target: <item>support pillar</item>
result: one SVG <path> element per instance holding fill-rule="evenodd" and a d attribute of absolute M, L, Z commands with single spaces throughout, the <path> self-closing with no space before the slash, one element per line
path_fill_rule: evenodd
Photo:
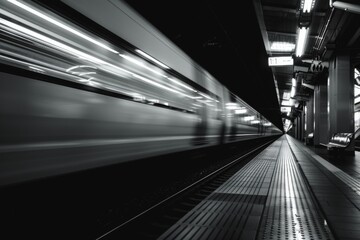
<path fill-rule="evenodd" d="M 351 65 L 350 56 L 348 53 L 338 53 L 336 57 L 330 62 L 329 67 L 328 92 L 329 93 L 328 97 L 329 113 L 328 112 L 329 138 L 335 133 L 340 132 L 354 133 L 354 88 L 353 69 Z M 354 145 L 351 150 L 349 151 L 354 151 Z"/>
<path fill-rule="evenodd" d="M 314 97 L 313 95 L 309 98 L 311 99 L 307 102 L 306 103 L 305 123 L 306 124 L 305 137 L 306 137 L 311 133 L 313 133 L 314 129 Z"/>
<path fill-rule="evenodd" d="M 314 90 L 314 108 L 313 106 L 314 114 L 314 145 L 320 145 L 320 143 L 322 143 L 327 144 L 329 139 L 328 136 L 328 128 L 327 95 L 327 86 L 325 85 L 317 85 Z"/>

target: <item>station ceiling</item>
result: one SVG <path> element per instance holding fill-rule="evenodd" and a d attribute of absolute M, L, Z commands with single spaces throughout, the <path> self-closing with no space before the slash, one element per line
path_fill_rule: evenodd
<path fill-rule="evenodd" d="M 330 7 L 329 0 L 316 0 L 313 7 L 311 17 L 303 15 L 301 9 L 303 0 L 243 0 L 239 2 L 227 0 L 223 1 L 215 0 L 182 1 L 154 0 L 150 1 L 136 0 L 126 0 L 126 2 L 163 33 L 198 63 L 232 91 L 276 125 L 282 129 L 284 119 L 296 117 L 295 110 L 291 115 L 281 112 L 280 108 L 284 92 L 290 92 L 292 87 L 292 78 L 297 77 L 298 63 L 302 72 L 313 59 L 327 61 L 338 50 L 350 51 L 355 62 L 359 62 L 360 30 L 360 14 L 353 11 Z M 296 45 L 299 24 L 304 25 L 310 25 L 304 53 L 300 59 L 295 56 L 295 49 L 288 52 L 281 52 L 271 48 L 273 42 L 287 42 Z M 277 67 L 268 67 L 268 57 L 285 55 L 292 56 L 296 65 Z M 300 111 L 306 97 L 295 98 L 297 105 Z M 300 77 L 310 80 L 315 78 L 311 72 Z M 355 1 L 355 5 L 357 0 L 343 0 L 348 2 Z"/>

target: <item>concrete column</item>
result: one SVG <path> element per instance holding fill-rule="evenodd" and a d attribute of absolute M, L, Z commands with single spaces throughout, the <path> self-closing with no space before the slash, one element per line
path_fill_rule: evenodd
<path fill-rule="evenodd" d="M 325 85 L 317 85 L 314 90 L 314 108 L 313 106 L 314 114 L 314 145 L 320 145 L 320 143 L 322 143 L 327 144 L 329 139 L 328 138 L 328 122 L 327 101 L 327 86 Z"/>
<path fill-rule="evenodd" d="M 345 132 L 354 133 L 354 88 L 353 69 L 351 65 L 350 57 L 348 53 L 338 53 L 336 57 L 330 62 L 329 67 L 328 92 L 329 93 L 328 100 L 328 112 L 329 138 L 333 134 L 339 132 Z M 354 151 L 354 146 L 348 150 Z"/>
<path fill-rule="evenodd" d="M 329 69 L 328 90 L 329 94 L 328 98 L 329 110 L 329 132 L 331 135 L 337 132 L 354 132 L 354 87 L 353 70 L 351 66 L 349 54 L 338 54 L 335 59 L 330 62 Z"/>
<path fill-rule="evenodd" d="M 304 141 L 305 133 L 304 127 L 305 121 L 305 114 L 303 110 L 300 116 L 301 122 L 301 131 L 300 140 L 303 141 Z"/>
<path fill-rule="evenodd" d="M 306 103 L 306 111 L 305 118 L 306 124 L 305 137 L 309 136 L 308 135 L 308 134 L 313 133 L 314 129 L 314 97 L 313 95 L 309 98 L 311 99 L 307 102 Z"/>
<path fill-rule="evenodd" d="M 297 122 L 297 139 L 300 140 L 301 140 L 302 130 L 301 131 L 302 125 L 301 116 L 299 116 L 296 118 Z"/>

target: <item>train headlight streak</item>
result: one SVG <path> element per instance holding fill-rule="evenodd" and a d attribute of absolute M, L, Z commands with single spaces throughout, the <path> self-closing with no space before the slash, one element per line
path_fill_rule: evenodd
<path fill-rule="evenodd" d="M 143 56 L 159 65 L 164 68 L 169 69 L 170 69 L 169 67 L 157 60 L 144 52 L 138 49 L 134 50 Z"/>
<path fill-rule="evenodd" d="M 114 53 L 118 54 L 119 52 L 94 39 L 70 27 L 40 12 L 16 0 L 8 0 L 8 2 L 9 2 L 43 19 L 55 25 L 72 33 L 80 37 L 97 45 Z"/>

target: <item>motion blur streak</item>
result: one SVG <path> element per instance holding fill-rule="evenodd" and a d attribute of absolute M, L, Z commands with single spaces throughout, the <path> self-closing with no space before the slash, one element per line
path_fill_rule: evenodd
<path fill-rule="evenodd" d="M 116 1 L 116 9 L 112 0 L 102 1 L 102 9 L 95 8 L 97 0 L 61 1 L 92 20 L 100 21 L 98 17 L 112 17 L 110 24 L 117 24 L 120 17 L 122 25 L 117 26 L 115 33 L 121 41 L 105 38 L 80 27 L 85 25 L 78 22 L 76 16 L 63 17 L 43 6 L 30 1 L 1 1 L 0 18 L 0 68 L 0 185 L 6 185 L 88 169 L 171 153 L 250 139 L 283 134 L 273 124 L 231 92 L 205 70 L 192 61 L 184 54 L 176 54 L 182 52 L 160 33 L 154 38 L 151 34 L 155 29 L 122 1 Z M 145 44 L 140 47 L 135 40 L 126 43 L 125 36 L 141 38 Z M 155 44 L 157 47 L 156 54 L 147 54 Z M 167 67 L 181 65 L 177 70 Z M 113 43 L 124 42 L 124 46 Z M 104 27 L 108 29 L 114 25 Z"/>

